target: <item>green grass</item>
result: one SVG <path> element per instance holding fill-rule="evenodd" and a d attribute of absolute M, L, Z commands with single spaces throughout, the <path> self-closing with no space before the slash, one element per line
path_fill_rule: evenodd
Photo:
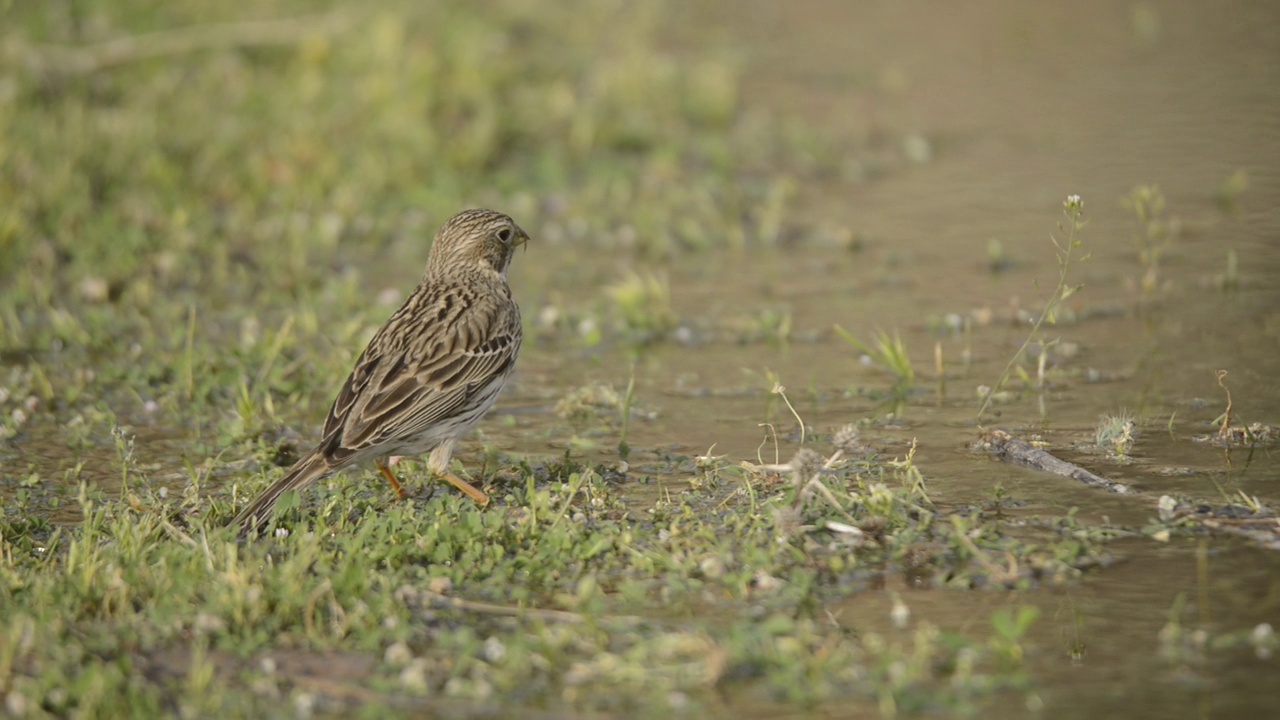
<path fill-rule="evenodd" d="M 1115 457 L 1120 458 L 1128 456 L 1134 444 L 1137 425 L 1137 420 L 1129 411 L 1122 409 L 1118 413 L 1102 415 L 1094 432 L 1094 444 L 1098 449 Z"/>
<path fill-rule="evenodd" d="M 314 694 L 328 704 L 349 702 L 343 683 L 361 688 L 360 703 L 392 709 L 448 707 L 448 701 L 617 711 L 710 700 L 713 687 L 726 687 L 764 702 L 813 704 L 841 697 L 878 698 L 878 703 L 953 703 L 994 690 L 977 672 L 1005 674 L 1012 687 L 1023 684 L 1014 649 L 1020 635 L 998 616 L 992 635 L 952 636 L 921 620 L 909 651 L 891 636 L 859 639 L 831 631 L 817 611 L 853 579 L 903 559 L 938 585 L 1020 585 L 1070 577 L 1105 558 L 1098 545 L 1073 539 L 1055 546 L 1007 538 L 978 519 L 936 522 L 908 461 L 901 464 L 842 461 L 814 480 L 826 488 L 821 496 L 767 472 L 721 467 L 705 468 L 696 490 L 678 492 L 647 508 L 628 502 L 619 485 L 580 465 L 523 466 L 495 491 L 495 505 L 483 511 L 455 495 L 392 504 L 358 495 L 347 486 L 278 520 L 280 528 L 258 543 L 237 543 L 225 523 L 233 510 L 225 497 L 167 497 L 139 479 L 117 500 L 82 486 L 76 499 L 85 520 L 74 527 L 52 527 L 17 508 L 0 521 L 0 602 L 0 685 L 23 706 L 88 717 L 155 714 L 251 714 Z M 335 667 L 312 677 L 299 670 L 273 669 L 274 657 L 339 655 L 361 669 L 354 680 Z M 826 522 L 857 515 L 861 531 L 827 531 Z M 883 668 L 902 659 L 911 663 L 906 677 Z"/>
<path fill-rule="evenodd" d="M 877 329 L 873 343 L 865 343 L 838 325 L 834 327 L 837 334 L 849 345 L 869 358 L 884 371 L 891 375 L 895 380 L 890 393 L 897 398 L 905 398 L 912 389 L 915 377 L 914 368 L 910 360 L 907 349 L 900 336 L 896 331 L 891 335 L 886 331 Z"/>

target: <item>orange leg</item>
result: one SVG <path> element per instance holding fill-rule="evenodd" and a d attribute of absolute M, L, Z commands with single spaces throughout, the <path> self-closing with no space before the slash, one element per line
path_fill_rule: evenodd
<path fill-rule="evenodd" d="M 437 474 L 475 501 L 479 506 L 485 506 L 490 502 L 490 498 L 483 492 L 450 472 L 445 471 Z M 378 469 L 391 485 L 397 495 L 398 499 L 404 499 L 407 495 L 401 484 L 390 469 L 380 459 L 375 462 Z"/>
<path fill-rule="evenodd" d="M 385 465 L 381 459 L 374 461 L 377 468 L 387 480 L 395 492 L 398 499 L 404 499 L 407 495 L 402 486 L 392 471 Z"/>
<path fill-rule="evenodd" d="M 438 474 L 439 476 L 467 495 L 479 505 L 483 507 L 489 503 L 490 499 L 485 493 L 458 477 L 452 473 L 446 471 Z"/>

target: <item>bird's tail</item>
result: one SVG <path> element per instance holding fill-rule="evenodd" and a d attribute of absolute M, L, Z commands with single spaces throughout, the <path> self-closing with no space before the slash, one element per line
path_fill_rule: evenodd
<path fill-rule="evenodd" d="M 273 511 L 281 496 L 289 490 L 300 490 L 326 477 L 332 470 L 325 458 L 319 452 L 313 451 L 294 465 L 289 472 L 266 489 L 237 515 L 233 522 L 239 529 L 239 536 L 243 538 L 257 534 L 263 530 L 273 517 Z"/>

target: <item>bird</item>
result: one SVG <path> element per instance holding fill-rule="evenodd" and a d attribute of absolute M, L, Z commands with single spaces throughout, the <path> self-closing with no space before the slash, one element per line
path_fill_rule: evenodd
<path fill-rule="evenodd" d="M 387 463 L 391 456 L 419 456 L 429 452 L 428 469 L 484 506 L 489 496 L 448 471 L 455 445 L 490 409 L 512 373 L 523 340 L 520 313 L 506 277 L 515 249 L 528 243 L 530 237 L 507 215 L 491 210 L 469 208 L 446 220 L 433 239 L 423 277 L 397 311 L 379 328 L 357 360 L 327 414 L 319 443 L 234 517 L 241 539 L 258 534 L 271 522 L 276 504 L 285 492 L 305 488 L 341 470 L 371 459 L 401 499 L 406 494 Z"/>

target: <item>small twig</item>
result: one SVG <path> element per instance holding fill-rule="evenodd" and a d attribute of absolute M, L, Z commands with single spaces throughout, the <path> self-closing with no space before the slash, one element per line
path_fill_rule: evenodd
<path fill-rule="evenodd" d="M 1227 397 L 1227 404 L 1223 414 L 1221 425 L 1218 432 L 1219 437 L 1223 437 L 1227 434 L 1230 423 L 1230 415 L 1232 408 L 1232 400 L 1230 391 L 1223 381 L 1229 372 L 1224 369 L 1216 371 L 1217 385 L 1223 389 Z"/>
<path fill-rule="evenodd" d="M 199 548 L 201 545 L 188 535 L 172 524 L 167 520 L 162 520 L 162 528 L 173 537 L 189 547 L 195 548 Z"/>
<path fill-rule="evenodd" d="M 758 426 L 768 427 L 770 435 L 772 435 L 775 447 L 775 465 L 779 459 L 780 450 L 778 441 L 776 431 L 772 423 L 760 423 Z M 766 436 L 757 449 L 757 458 L 761 466 L 765 466 L 763 460 L 760 450 L 766 445 L 770 437 Z"/>
<path fill-rule="evenodd" d="M 832 468 L 837 461 L 842 458 L 844 453 L 843 449 L 837 448 L 831 457 L 826 460 L 823 466 L 824 471 Z"/>
<path fill-rule="evenodd" d="M 776 383 L 772 392 L 781 396 L 786 405 L 799 425 L 800 431 L 800 445 L 803 446 L 805 441 L 805 426 L 803 421 L 785 393 L 785 387 L 780 383 Z"/>

